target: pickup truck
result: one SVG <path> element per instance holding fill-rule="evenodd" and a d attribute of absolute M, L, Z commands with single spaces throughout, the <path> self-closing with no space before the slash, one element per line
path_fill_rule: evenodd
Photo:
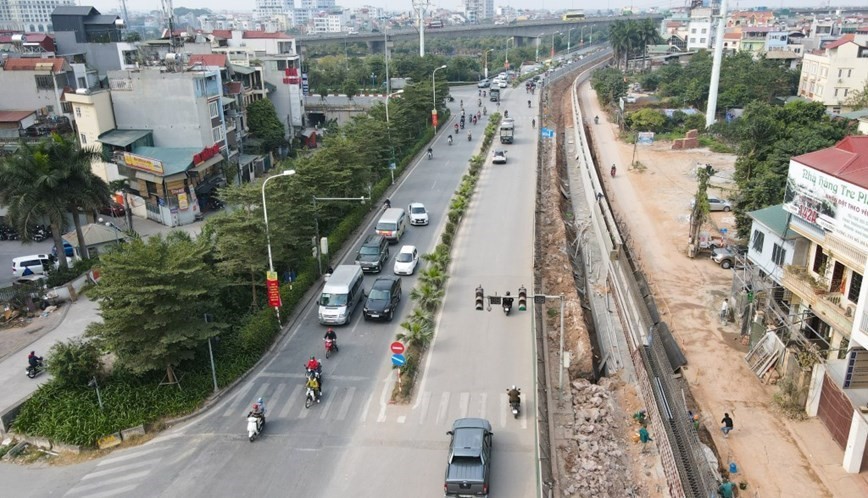
<path fill-rule="evenodd" d="M 481 497 L 485 498 L 489 496 L 491 466 L 492 431 L 490 422 L 480 418 L 464 418 L 456 420 L 453 424 L 452 430 L 446 433 L 452 437 L 450 446 L 444 485 L 445 496 L 464 497 Z"/>

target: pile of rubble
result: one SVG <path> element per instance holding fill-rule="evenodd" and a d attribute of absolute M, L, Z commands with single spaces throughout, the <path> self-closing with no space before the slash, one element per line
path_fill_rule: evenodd
<path fill-rule="evenodd" d="M 624 429 L 619 422 L 621 412 L 612 394 L 608 379 L 602 379 L 600 384 L 593 384 L 585 380 L 576 380 L 571 383 L 572 406 L 574 415 L 574 423 L 561 428 L 563 441 L 558 449 L 564 463 L 565 472 L 562 476 L 561 488 L 564 496 L 593 497 L 640 496 L 644 495 L 631 479 L 631 471 L 627 464 L 628 453 L 625 447 Z"/>

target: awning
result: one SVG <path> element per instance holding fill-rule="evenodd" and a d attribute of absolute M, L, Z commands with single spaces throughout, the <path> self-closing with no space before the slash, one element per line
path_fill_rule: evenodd
<path fill-rule="evenodd" d="M 218 154 L 189 170 L 188 169 L 188 173 L 191 172 L 201 173 L 209 168 L 214 165 L 219 163 L 225 159 L 222 154 Z"/>
<path fill-rule="evenodd" d="M 246 75 L 253 74 L 257 70 L 247 66 L 238 65 L 234 64 L 230 64 L 231 69 L 235 72 Z"/>

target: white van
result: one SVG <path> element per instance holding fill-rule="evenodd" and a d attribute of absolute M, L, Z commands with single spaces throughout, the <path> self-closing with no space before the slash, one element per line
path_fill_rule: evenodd
<path fill-rule="evenodd" d="M 28 275 L 42 275 L 46 274 L 57 266 L 56 259 L 53 255 L 47 254 L 36 254 L 27 256 L 17 257 L 12 260 L 12 272 L 14 277 L 22 277 Z"/>
<path fill-rule="evenodd" d="M 380 218 L 375 228 L 376 233 L 385 237 L 391 243 L 398 243 L 406 230 L 408 220 L 405 210 L 401 208 L 388 208 Z"/>
<path fill-rule="evenodd" d="M 320 324 L 341 325 L 349 323 L 353 312 L 364 294 L 363 281 L 363 273 L 359 265 L 339 265 L 334 271 L 324 285 L 319 301 L 318 317 Z"/>

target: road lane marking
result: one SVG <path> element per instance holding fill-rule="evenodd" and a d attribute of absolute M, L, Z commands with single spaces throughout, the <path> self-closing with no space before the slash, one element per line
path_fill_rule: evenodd
<path fill-rule="evenodd" d="M 331 389 L 328 396 L 321 395 L 324 399 L 325 403 L 319 403 L 324 406 L 320 414 L 320 419 L 325 420 L 329 413 L 331 408 L 336 402 L 337 398 L 339 397 L 338 393 L 338 389 Z"/>
<path fill-rule="evenodd" d="M 248 392 L 252 390 L 253 386 L 253 381 L 247 383 L 247 385 L 241 388 L 233 399 L 229 403 L 223 415 L 225 417 L 231 416 L 234 413 L 238 413 L 240 404 L 242 403 Z"/>
<path fill-rule="evenodd" d="M 274 413 L 279 401 L 279 399 L 283 392 L 286 387 L 286 383 L 280 383 L 274 393 L 266 399 L 264 400 L 267 408 L 266 416 L 269 412 Z"/>
<path fill-rule="evenodd" d="M 117 489 L 94 494 L 89 494 L 87 498 L 106 498 L 123 494 L 127 493 L 137 488 L 139 486 L 135 484 L 134 485 L 130 485 Z"/>
<path fill-rule="evenodd" d="M 299 398 L 302 390 L 302 386 L 296 385 L 294 389 L 286 403 L 282 408 L 279 415 L 280 418 L 284 418 L 288 417 L 289 413 L 293 406 Z"/>
<path fill-rule="evenodd" d="M 486 413 L 487 393 L 483 392 L 480 396 L 480 413 L 479 418 L 486 419 Z"/>
<path fill-rule="evenodd" d="M 169 446 L 164 446 L 162 447 L 155 447 L 142 451 L 134 452 L 109 458 L 100 461 L 97 465 L 97 467 L 108 465 L 140 457 L 154 452 L 167 450 Z"/>
<path fill-rule="evenodd" d="M 128 464 L 104 470 L 92 472 L 82 477 L 81 480 L 83 481 L 103 476 L 138 468 L 153 464 L 160 461 L 161 457 L 142 461 Z"/>
<path fill-rule="evenodd" d="M 390 370 L 383 382 L 384 383 L 379 402 L 380 406 L 380 410 L 378 415 L 377 422 L 382 424 L 386 419 L 386 412 L 388 405 L 388 399 L 392 391 L 393 380 L 395 376 Z"/>
<path fill-rule="evenodd" d="M 507 410 L 508 405 L 509 407 L 508 399 L 508 395 L 505 393 L 500 393 L 500 405 L 501 407 L 499 411 L 500 417 L 500 427 L 502 428 L 506 426 L 506 421 L 507 413 L 511 413 L 511 409 Z"/>
<path fill-rule="evenodd" d="M 421 426 L 425 422 L 430 403 L 431 397 L 431 392 L 423 392 L 422 395 L 422 400 L 420 414 L 419 423 Z"/>
<path fill-rule="evenodd" d="M 449 392 L 445 392 L 441 394 L 441 398 L 436 419 L 436 424 L 439 426 L 443 424 L 448 410 L 449 404 L 450 394 Z"/>
<path fill-rule="evenodd" d="M 77 486 L 68 491 L 64 496 L 67 496 L 112 485 L 137 479 L 147 476 L 152 470 L 146 470 L 139 472 L 133 473 L 123 476 L 101 480 L 92 484 L 88 484 L 80 486 Z"/>
<path fill-rule="evenodd" d="M 404 415 L 400 415 L 402 416 L 398 416 L 396 420 L 399 424 L 404 424 L 406 421 L 406 416 Z"/>
<path fill-rule="evenodd" d="M 353 400 L 356 391 L 356 387 L 351 387 L 347 389 L 347 394 L 344 398 L 340 408 L 336 417 L 336 420 L 344 420 L 347 416 Z"/>
<path fill-rule="evenodd" d="M 362 411 L 361 423 L 366 423 L 368 413 L 375 396 L 375 390 L 369 396 L 366 402 Z"/>
<path fill-rule="evenodd" d="M 459 406 L 460 418 L 467 418 L 468 414 L 470 397 L 470 392 L 460 392 Z"/>

